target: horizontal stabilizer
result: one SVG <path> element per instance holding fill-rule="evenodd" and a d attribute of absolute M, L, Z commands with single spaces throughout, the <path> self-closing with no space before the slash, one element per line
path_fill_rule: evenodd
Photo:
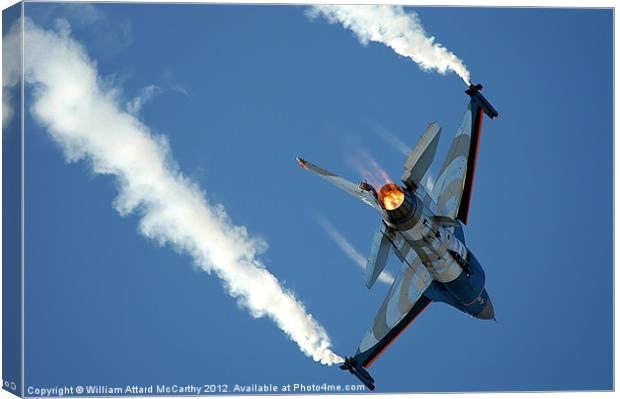
<path fill-rule="evenodd" d="M 385 224 L 381 223 L 381 225 L 375 234 L 371 247 L 371 252 L 367 261 L 365 272 L 365 284 L 367 288 L 371 289 L 378 277 L 385 267 L 392 246 L 392 242 L 388 236 L 389 232 Z"/>
<path fill-rule="evenodd" d="M 329 171 L 311 163 L 297 156 L 296 160 L 299 166 L 309 171 L 318 175 L 322 178 L 344 191 L 357 198 L 366 204 L 376 209 L 380 210 L 381 208 L 376 199 L 370 192 L 351 182 Z"/>

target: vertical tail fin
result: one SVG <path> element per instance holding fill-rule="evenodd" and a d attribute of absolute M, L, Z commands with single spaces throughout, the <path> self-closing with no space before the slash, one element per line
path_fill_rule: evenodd
<path fill-rule="evenodd" d="M 416 145 L 410 153 L 404 164 L 404 172 L 400 179 L 408 186 L 413 187 L 420 186 L 421 180 L 431 165 L 433 161 L 437 147 L 441 132 L 441 128 L 437 122 L 432 122 L 426 129 Z"/>

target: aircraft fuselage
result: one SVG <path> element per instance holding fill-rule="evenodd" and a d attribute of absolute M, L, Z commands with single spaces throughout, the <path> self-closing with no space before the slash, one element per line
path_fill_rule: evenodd
<path fill-rule="evenodd" d="M 466 246 L 460 222 L 439 217 L 436 203 L 423 188 L 402 187 L 389 183 L 382 187 L 377 194 L 378 201 L 382 208 L 383 222 L 395 232 L 392 238 L 396 254 L 404 263 L 411 265 L 418 257 L 433 279 L 433 284 L 427 293 L 431 300 L 447 303 L 477 318 L 486 319 L 494 319 L 494 310 L 490 299 L 484 287 L 485 277 L 483 269 L 475 257 Z M 400 190 L 400 194 L 393 191 Z"/>

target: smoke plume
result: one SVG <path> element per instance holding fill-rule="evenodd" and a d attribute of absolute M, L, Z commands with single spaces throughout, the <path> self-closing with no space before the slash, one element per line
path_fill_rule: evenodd
<path fill-rule="evenodd" d="M 376 130 L 378 137 L 388 144 L 400 153 L 406 157 L 410 154 L 411 148 L 401 141 L 398 137 L 388 130 L 382 127 L 378 127 Z"/>
<path fill-rule="evenodd" d="M 19 18 L 12 26 L 5 38 L 3 39 L 2 54 L 2 122 L 3 131 L 5 130 L 13 116 L 15 111 L 13 106 L 15 100 L 13 97 L 12 89 L 20 83 L 21 57 L 21 21 Z"/>
<path fill-rule="evenodd" d="M 468 86 L 470 81 L 470 73 L 459 58 L 440 44 L 436 42 L 434 36 L 428 36 L 422 26 L 418 16 L 415 12 L 405 12 L 401 6 L 379 5 L 315 5 L 308 11 L 308 15 L 313 18 L 323 16 L 329 23 L 339 23 L 354 32 L 361 43 L 366 44 L 370 41 L 382 43 L 391 48 L 398 54 L 409 58 L 419 65 L 423 71 L 436 71 L 444 75 L 449 69 L 459 75 Z"/>
<path fill-rule="evenodd" d="M 323 217 L 318 217 L 318 223 L 347 256 L 358 266 L 363 270 L 366 268 L 367 261 L 329 221 Z M 388 271 L 382 271 L 377 280 L 386 284 L 393 284 L 394 278 Z"/>
<path fill-rule="evenodd" d="M 43 30 L 29 21 L 25 22 L 25 46 L 27 53 L 25 68 L 26 81 L 34 91 L 30 110 L 36 121 L 46 128 L 50 136 L 61 147 L 68 162 L 87 161 L 96 174 L 110 175 L 116 178 L 119 193 L 114 202 L 115 209 L 123 216 L 133 212 L 140 216 L 139 231 L 146 237 L 163 245 L 167 244 L 191 256 L 196 264 L 204 270 L 217 275 L 230 295 L 254 317 L 266 316 L 272 319 L 283 332 L 298 345 L 301 351 L 316 361 L 330 365 L 344 360 L 330 350 L 330 341 L 323 327 L 305 311 L 303 304 L 289 291 L 283 288 L 257 257 L 266 247 L 265 242 L 251 237 L 244 226 L 233 225 L 222 205 L 209 202 L 199 187 L 180 172 L 172 157 L 165 137 L 155 135 L 133 115 L 125 111 L 117 96 L 120 89 L 104 90 L 94 61 L 89 58 L 84 48 L 70 36 L 68 24 L 60 25 L 57 31 Z"/>
<path fill-rule="evenodd" d="M 136 115 L 141 111 L 142 107 L 154 97 L 161 89 L 154 85 L 148 85 L 141 90 L 139 94 L 126 104 L 126 108 L 129 113 Z"/>

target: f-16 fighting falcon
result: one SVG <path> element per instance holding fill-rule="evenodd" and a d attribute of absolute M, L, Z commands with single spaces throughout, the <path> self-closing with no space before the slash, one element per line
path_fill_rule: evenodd
<path fill-rule="evenodd" d="M 371 288 L 386 265 L 389 253 L 393 251 L 403 264 L 403 270 L 393 283 L 369 330 L 365 334 L 354 356 L 347 359 L 339 368 L 349 371 L 360 379 L 370 390 L 374 390 L 374 380 L 366 370 L 403 330 L 433 301 L 444 302 L 478 319 L 494 319 L 494 308 L 485 287 L 485 274 L 480 264 L 465 243 L 463 226 L 467 221 L 483 113 L 493 120 L 499 114 L 480 92 L 482 85 L 470 85 L 466 92 L 470 98 L 465 114 L 450 147 L 431 192 L 427 192 L 421 182 L 433 161 L 441 131 L 438 123 L 431 123 L 405 161 L 401 178 L 403 185 L 388 183 L 377 189 L 363 180 L 357 185 L 298 157 L 297 161 L 301 167 L 316 174 L 380 212 L 382 221 L 374 236 L 365 271 L 365 285 Z"/>

